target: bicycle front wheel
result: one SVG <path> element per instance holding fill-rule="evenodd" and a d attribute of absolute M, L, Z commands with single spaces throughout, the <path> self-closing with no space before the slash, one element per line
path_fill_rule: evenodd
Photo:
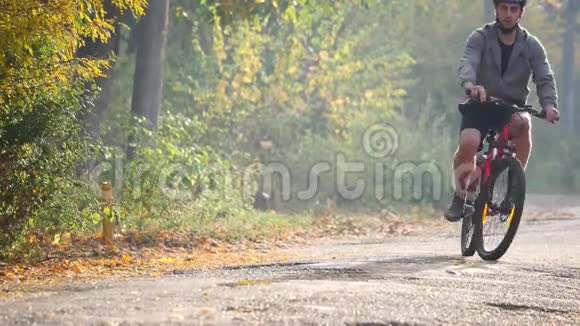
<path fill-rule="evenodd" d="M 475 225 L 473 220 L 475 215 L 465 216 L 462 220 L 461 239 L 461 250 L 462 256 L 474 256 L 476 249 L 474 238 Z"/>
<path fill-rule="evenodd" d="M 506 157 L 493 162 L 490 177 L 483 185 L 475 207 L 474 219 L 477 235 L 477 251 L 480 257 L 485 260 L 496 260 L 502 257 L 508 249 L 512 242 L 519 226 L 524 207 L 526 186 L 524 171 L 519 161 L 513 157 Z"/>

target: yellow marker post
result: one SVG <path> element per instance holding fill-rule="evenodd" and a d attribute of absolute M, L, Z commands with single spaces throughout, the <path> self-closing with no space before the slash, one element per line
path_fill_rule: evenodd
<path fill-rule="evenodd" d="M 109 244 L 113 244 L 113 228 L 114 226 L 110 218 L 113 211 L 113 199 L 112 184 L 108 182 L 104 182 L 100 184 L 101 194 L 101 199 L 103 211 L 101 212 L 103 217 L 102 220 L 102 238 L 104 243 Z M 111 214 L 105 214 L 104 211 L 108 208 L 107 212 L 111 212 Z"/>

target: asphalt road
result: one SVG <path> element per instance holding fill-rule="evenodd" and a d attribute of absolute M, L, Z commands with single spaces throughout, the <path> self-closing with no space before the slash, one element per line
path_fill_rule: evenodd
<path fill-rule="evenodd" d="M 0 325 L 112 325 L 203 324 L 352 325 L 503 324 L 517 325 L 542 324 L 580 324 L 580 209 L 580 200 L 568 198 L 564 206 L 560 199 L 543 197 L 529 202 L 525 221 L 508 253 L 497 263 L 484 263 L 477 256 L 465 259 L 459 255 L 458 226 L 450 226 L 450 232 L 395 237 L 329 241 L 312 246 L 292 250 L 291 260 L 280 264 L 243 267 L 237 266 L 215 271 L 176 271 L 172 274 L 152 279 L 65 286 L 50 288 L 31 297 L 0 305 Z"/>

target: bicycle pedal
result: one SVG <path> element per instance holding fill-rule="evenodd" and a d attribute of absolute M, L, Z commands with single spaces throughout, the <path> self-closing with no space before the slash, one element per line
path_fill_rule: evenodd
<path fill-rule="evenodd" d="M 475 212 L 475 208 L 471 206 L 466 205 L 463 210 L 462 213 L 462 218 L 468 217 L 472 216 Z"/>

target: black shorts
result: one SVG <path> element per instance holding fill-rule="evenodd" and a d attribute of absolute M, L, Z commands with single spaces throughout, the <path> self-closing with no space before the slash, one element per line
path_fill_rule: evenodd
<path fill-rule="evenodd" d="M 462 118 L 460 131 L 467 129 L 477 129 L 481 134 L 481 140 L 482 142 L 489 129 L 499 132 L 507 121 L 508 122 L 511 117 L 507 110 L 494 106 L 482 104 L 474 104 L 472 105 L 466 105 L 460 106 L 460 111 L 462 114 Z"/>

